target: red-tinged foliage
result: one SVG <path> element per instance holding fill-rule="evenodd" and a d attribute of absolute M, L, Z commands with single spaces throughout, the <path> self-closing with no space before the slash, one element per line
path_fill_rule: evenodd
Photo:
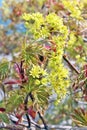
<path fill-rule="evenodd" d="M 21 123 L 22 117 L 24 114 L 24 112 L 21 113 L 16 113 L 16 115 L 15 115 L 18 119 L 19 120 L 15 123 L 18 125 L 19 123 L 20 121 Z"/>
<path fill-rule="evenodd" d="M 7 110 L 4 108 L 0 108 L 0 113 L 5 112 Z"/>
<path fill-rule="evenodd" d="M 28 79 L 26 75 L 25 76 L 25 72 L 23 66 L 23 62 L 25 61 L 22 61 L 18 64 L 17 62 L 14 66 L 14 67 L 19 77 L 19 79 L 23 82 L 21 83 L 25 83 Z"/>
<path fill-rule="evenodd" d="M 56 4 L 56 0 L 47 0 L 46 5 L 47 8 L 50 8 L 50 6 Z"/>
<path fill-rule="evenodd" d="M 56 0 L 47 0 L 46 5 L 47 8 L 50 8 L 52 5 L 55 9 L 64 10 L 65 9 L 63 4 L 59 2 L 56 2 Z"/>
<path fill-rule="evenodd" d="M 36 115 L 36 111 L 32 108 L 34 107 L 33 106 L 29 107 L 28 112 L 28 113 L 33 119 L 35 119 Z"/>
<path fill-rule="evenodd" d="M 84 72 L 84 76 L 87 77 L 87 65 L 86 63 L 83 67 Z"/>
<path fill-rule="evenodd" d="M 56 3 L 58 7 L 61 7 L 59 8 L 64 9 L 64 5 L 63 4 L 58 2 L 59 3 Z"/>
<path fill-rule="evenodd" d="M 18 124 L 19 124 L 19 121 L 20 123 L 25 112 L 24 108 L 24 104 L 20 104 L 18 109 L 16 113 L 15 114 L 15 115 L 18 119 L 19 120 L 15 123 Z"/>
<path fill-rule="evenodd" d="M 51 50 L 51 46 L 49 45 L 44 45 L 44 48 L 47 50 Z"/>
<path fill-rule="evenodd" d="M 10 85 L 17 84 L 21 84 L 22 83 L 21 80 L 13 79 L 6 79 L 4 82 L 4 84 L 9 84 Z"/>
<path fill-rule="evenodd" d="M 85 101 L 87 101 L 87 95 L 85 95 L 84 98 Z"/>
<path fill-rule="evenodd" d="M 20 62 L 22 63 L 17 64 L 19 63 L 15 63 L 15 67 L 14 65 L 16 71 L 18 74 L 20 79 L 24 79 L 24 70 L 23 65 L 23 61 Z"/>
<path fill-rule="evenodd" d="M 14 8 L 13 13 L 18 17 L 22 15 L 22 13 L 21 9 L 15 9 Z"/>
<path fill-rule="evenodd" d="M 46 45 L 43 47 L 47 50 L 51 50 L 55 52 L 56 52 L 56 44 L 54 43 L 53 42 L 51 47 L 50 45 Z"/>
<path fill-rule="evenodd" d="M 78 46 L 74 49 L 77 53 L 81 53 L 83 51 L 83 47 L 81 45 L 79 46 Z"/>
<path fill-rule="evenodd" d="M 23 83 L 27 82 L 28 79 L 26 75 L 25 74 L 23 66 L 23 61 L 22 61 L 18 64 L 17 62 L 14 66 L 14 67 L 17 73 L 19 78 L 17 79 L 5 79 L 4 84 L 9 84 L 10 85 L 17 84 L 21 85 Z"/>

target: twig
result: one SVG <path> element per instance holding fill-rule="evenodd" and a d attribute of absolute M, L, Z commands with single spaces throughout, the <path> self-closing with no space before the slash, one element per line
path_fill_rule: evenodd
<path fill-rule="evenodd" d="M 24 103 L 26 112 L 27 110 L 28 110 L 27 106 L 28 102 L 28 98 L 29 96 L 32 101 L 33 102 L 34 102 L 34 98 L 31 92 L 29 93 L 28 93 L 26 97 Z M 38 114 L 40 119 L 41 119 L 44 126 L 44 129 L 47 130 L 48 130 L 48 128 L 45 121 L 39 111 L 37 112 Z M 28 114 L 26 113 L 26 117 L 28 122 L 29 129 L 31 126 L 31 121 Z M 41 129 L 42 129 L 40 126 L 34 123 L 35 126 Z"/>
<path fill-rule="evenodd" d="M 14 130 L 25 130 L 25 127 L 26 129 L 27 130 L 27 128 L 26 127 L 17 125 L 12 125 L 4 123 L 0 123 L 0 129 L 5 128 L 3 129 Z"/>
<path fill-rule="evenodd" d="M 73 64 L 72 66 L 72 64 L 69 60 L 66 55 L 63 55 L 63 58 L 69 65 L 77 74 L 81 74 L 80 73 L 76 68 Z"/>
<path fill-rule="evenodd" d="M 44 129 L 48 130 L 48 126 L 47 126 L 45 121 L 43 117 L 42 116 L 38 110 L 37 114 L 38 113 L 40 119 L 41 119 L 44 126 Z M 32 102 L 34 102 L 34 98 L 32 94 L 33 93 L 29 93 L 30 99 L 31 97 Z"/>
<path fill-rule="evenodd" d="M 41 126 L 38 124 L 33 120 L 31 120 L 31 124 L 32 124 L 36 127 L 40 129 L 44 129 L 44 126 L 45 125 Z M 23 121 L 27 123 L 27 120 L 23 118 Z"/>
<path fill-rule="evenodd" d="M 45 121 L 43 117 L 41 115 L 39 111 L 38 112 L 39 118 L 41 119 L 43 124 L 44 124 L 44 129 L 48 130 L 48 126 L 47 126 Z"/>
<path fill-rule="evenodd" d="M 28 93 L 26 97 L 24 102 L 25 110 L 26 112 L 28 110 L 27 106 L 28 102 L 28 98 L 30 93 Z M 26 113 L 26 117 L 28 122 L 28 128 L 32 127 L 31 126 L 31 125 L 30 119 L 28 113 Z"/>

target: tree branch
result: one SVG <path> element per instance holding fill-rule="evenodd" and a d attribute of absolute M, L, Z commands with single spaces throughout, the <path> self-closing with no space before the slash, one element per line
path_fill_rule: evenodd
<path fill-rule="evenodd" d="M 78 74 L 80 74 L 79 69 L 78 71 L 74 65 L 72 65 L 72 64 L 69 60 L 66 55 L 63 55 L 63 58 L 74 71 Z"/>
<path fill-rule="evenodd" d="M 28 109 L 27 106 L 28 102 L 28 98 L 30 94 L 31 93 L 28 93 L 25 99 L 24 103 L 25 111 L 29 110 Z M 26 113 L 26 117 L 28 122 L 28 128 L 32 127 L 31 126 L 31 123 L 28 113 Z"/>
<path fill-rule="evenodd" d="M 10 124 L 12 125 L 4 123 L 0 123 L 0 129 L 5 128 L 3 129 L 14 130 L 28 130 L 27 127 L 23 126 L 15 125 Z"/>
<path fill-rule="evenodd" d="M 44 119 L 38 110 L 39 119 L 40 118 L 41 119 L 43 124 L 44 124 L 44 129 L 48 130 L 48 127 Z"/>
<path fill-rule="evenodd" d="M 48 126 L 47 126 L 45 121 L 43 117 L 42 116 L 38 110 L 37 114 L 38 113 L 40 119 L 41 119 L 44 126 L 44 129 L 47 130 L 48 130 Z M 34 98 L 32 94 L 33 93 L 29 93 L 30 99 L 31 97 L 32 102 L 34 102 Z"/>

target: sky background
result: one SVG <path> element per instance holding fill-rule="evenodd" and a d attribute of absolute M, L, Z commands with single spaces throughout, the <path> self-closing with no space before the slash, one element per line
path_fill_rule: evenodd
<path fill-rule="evenodd" d="M 24 32 L 26 31 L 23 23 L 18 23 L 20 24 L 15 25 L 15 27 L 17 31 L 17 32 L 22 33 L 20 32 L 24 33 L 22 32 L 26 33 Z M 0 16 L 0 25 L 4 25 L 2 26 L 7 27 L 11 22 L 11 20 L 7 19 L 7 21 L 3 21 L 1 17 Z M 8 30 L 7 34 L 12 34 L 12 30 Z M 0 8 L 2 5 L 2 1 L 4 0 L 0 0 Z M 0 15 L 1 16 L 1 12 Z"/>
<path fill-rule="evenodd" d="M 0 7 L 2 4 L 2 0 L 0 0 Z"/>

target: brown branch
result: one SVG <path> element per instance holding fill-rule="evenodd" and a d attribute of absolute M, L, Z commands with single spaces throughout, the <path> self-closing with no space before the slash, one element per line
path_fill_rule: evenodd
<path fill-rule="evenodd" d="M 27 106 L 28 102 L 28 98 L 30 94 L 29 92 L 26 97 L 24 102 L 25 110 L 26 112 L 28 110 Z M 31 126 L 31 123 L 28 113 L 26 113 L 26 117 L 28 122 L 28 128 L 32 127 Z"/>
<path fill-rule="evenodd" d="M 78 71 L 74 65 L 72 65 L 72 64 L 69 60 L 66 55 L 63 55 L 63 58 L 74 71 L 78 74 L 80 74 L 79 69 Z"/>
<path fill-rule="evenodd" d="M 3 129 L 14 130 L 27 130 L 27 128 L 25 126 L 13 125 L 3 123 L 0 125 L 0 129 L 5 128 Z"/>
<path fill-rule="evenodd" d="M 48 130 L 48 127 L 44 119 L 39 111 L 37 112 L 39 116 L 39 117 L 41 120 L 44 126 L 44 129 L 47 130 Z M 34 102 L 34 98 L 32 94 L 33 93 L 29 93 L 30 99 L 31 97 L 32 102 Z"/>
<path fill-rule="evenodd" d="M 47 130 L 48 130 L 48 127 L 44 119 L 38 110 L 37 114 L 38 112 L 39 117 L 42 121 L 42 122 L 44 125 L 44 129 Z"/>

